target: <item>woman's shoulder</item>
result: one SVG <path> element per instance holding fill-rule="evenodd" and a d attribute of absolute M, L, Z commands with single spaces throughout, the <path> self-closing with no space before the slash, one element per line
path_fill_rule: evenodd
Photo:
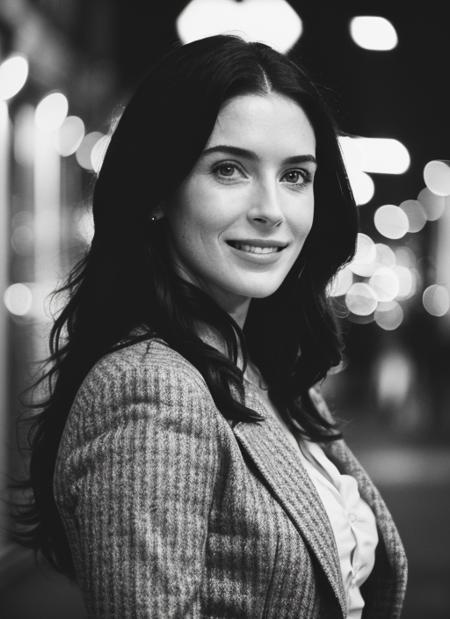
<path fill-rule="evenodd" d="M 162 340 L 151 339 L 119 347 L 100 358 L 86 375 L 73 400 L 58 447 L 57 472 L 60 493 L 65 494 L 64 484 L 72 482 L 96 466 L 101 466 L 102 470 L 98 475 L 104 475 L 105 461 L 121 462 L 125 471 L 136 464 L 140 453 L 143 461 L 150 449 L 153 455 L 160 453 L 161 459 L 177 460 L 173 451 L 182 439 L 189 445 L 200 442 L 211 447 L 206 450 L 210 455 L 217 448 L 227 428 L 219 415 L 213 399 L 203 378 L 194 366 Z M 180 445 L 180 453 L 185 448 Z"/>
<path fill-rule="evenodd" d="M 90 393 L 97 393 L 104 389 L 108 390 L 121 384 L 139 384 L 151 382 L 157 384 L 164 383 L 170 388 L 181 381 L 185 384 L 189 384 L 191 388 L 200 392 L 209 391 L 203 377 L 194 365 L 160 338 L 152 337 L 152 338 L 131 343 L 122 342 L 113 350 L 109 352 L 99 359 L 88 372 L 80 387 L 77 398 Z"/>

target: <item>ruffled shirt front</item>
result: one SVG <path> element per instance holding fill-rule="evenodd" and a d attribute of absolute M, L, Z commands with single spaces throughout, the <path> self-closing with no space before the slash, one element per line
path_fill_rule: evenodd
<path fill-rule="evenodd" d="M 340 473 L 318 444 L 308 441 L 301 441 L 299 453 L 303 463 L 321 499 L 330 521 L 336 542 L 344 585 L 347 596 L 347 619 L 361 619 L 364 601 L 360 592 L 360 588 L 372 571 L 375 561 L 375 551 L 378 541 L 378 536 L 375 517 L 371 509 L 359 494 L 357 483 L 354 477 Z M 320 472 L 320 468 L 324 470 L 325 474 Z"/>

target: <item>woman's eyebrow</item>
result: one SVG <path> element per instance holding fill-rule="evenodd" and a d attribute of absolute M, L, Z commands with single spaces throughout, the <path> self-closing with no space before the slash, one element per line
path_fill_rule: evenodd
<path fill-rule="evenodd" d="M 244 157 L 248 159 L 255 160 L 259 159 L 258 155 L 254 152 L 250 150 L 230 145 L 218 145 L 204 149 L 201 155 L 202 157 L 215 152 L 221 152 L 233 155 Z M 283 160 L 283 163 L 292 164 L 296 164 L 308 162 L 315 164 L 317 164 L 316 159 L 312 154 L 305 154 L 303 155 L 294 155 Z"/>

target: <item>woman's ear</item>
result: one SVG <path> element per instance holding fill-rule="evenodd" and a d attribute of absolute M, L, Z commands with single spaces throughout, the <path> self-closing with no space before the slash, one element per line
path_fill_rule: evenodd
<path fill-rule="evenodd" d="M 159 204 L 152 212 L 150 218 L 151 223 L 156 223 L 161 220 L 164 216 L 164 209 L 162 204 Z"/>

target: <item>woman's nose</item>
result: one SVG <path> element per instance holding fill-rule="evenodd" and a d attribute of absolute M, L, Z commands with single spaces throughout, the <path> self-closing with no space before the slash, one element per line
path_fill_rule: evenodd
<path fill-rule="evenodd" d="M 268 226 L 275 227 L 280 225 L 284 218 L 280 202 L 280 198 L 277 192 L 277 188 L 273 186 L 261 186 L 256 188 L 252 197 L 252 202 L 248 215 L 251 220 Z"/>

